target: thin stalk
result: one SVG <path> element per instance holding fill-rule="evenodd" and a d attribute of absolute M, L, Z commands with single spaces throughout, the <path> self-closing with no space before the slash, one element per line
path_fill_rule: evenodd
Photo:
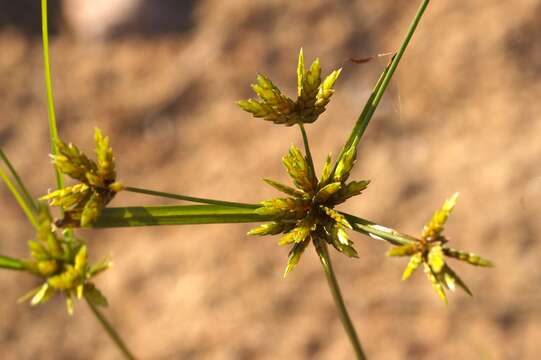
<path fill-rule="evenodd" d="M 44 68 L 47 99 L 47 104 L 51 145 L 51 151 L 55 156 L 58 152 L 56 144 L 58 138 L 58 134 L 55 111 L 55 107 L 53 95 L 51 69 L 49 57 L 48 25 L 47 6 L 47 0 L 42 0 L 41 3 L 42 27 L 42 38 L 43 48 Z M 60 189 L 64 187 L 64 179 L 55 164 L 55 173 L 57 185 L 57 188 Z"/>
<path fill-rule="evenodd" d="M 307 158 L 311 173 L 314 179 L 317 179 L 315 172 L 315 169 L 311 153 L 307 136 L 304 126 L 303 122 L 299 122 L 299 126 L 301 131 L 302 136 L 305 149 L 306 157 Z"/>
<path fill-rule="evenodd" d="M 340 290 L 332 265 L 330 257 L 328 252 L 326 243 L 323 241 L 317 241 L 317 251 L 331 292 L 338 312 L 339 317 L 353 347 L 356 355 L 357 359 L 362 360 L 367 359 L 359 339 L 353 324 L 350 318 Z"/>
<path fill-rule="evenodd" d="M 423 0 L 414 17 L 411 23 L 399 49 L 392 59 L 390 63 L 385 69 L 379 79 L 361 113 L 351 134 L 338 159 L 340 159 L 347 150 L 352 146 L 356 147 L 359 142 L 382 98 L 409 43 L 426 9 L 430 2 L 430 0 Z"/>
<path fill-rule="evenodd" d="M 236 207 L 249 208 L 254 209 L 260 207 L 260 205 L 254 204 L 249 204 L 217 200 L 187 196 L 183 195 L 164 192 L 145 189 L 141 188 L 131 187 L 125 187 L 124 190 L 126 191 L 160 197 L 181 200 L 214 205 L 219 205 L 232 207 Z"/>
<path fill-rule="evenodd" d="M 125 227 L 169 225 L 185 225 L 208 224 L 233 223 L 248 223 L 255 222 L 270 221 L 274 219 L 272 216 L 265 216 L 257 214 L 255 209 L 251 208 L 233 207 L 217 205 L 184 205 L 182 206 L 166 206 L 132 207 L 108 208 L 104 209 L 101 215 L 91 227 L 98 228 Z"/>
<path fill-rule="evenodd" d="M 0 256 L 0 268 L 12 270 L 22 271 L 26 270 L 26 267 L 25 262 L 20 260 L 1 255 Z"/>
<path fill-rule="evenodd" d="M 31 223 L 37 230 L 38 224 L 35 212 L 33 210 L 29 204 L 25 200 L 23 195 L 19 191 L 15 185 L 3 170 L 0 167 L 0 177 L 4 182 L 8 188 Z"/>
<path fill-rule="evenodd" d="M 380 240 L 384 240 L 389 242 L 394 245 L 407 245 L 418 241 L 413 237 L 409 235 L 401 233 L 393 229 L 388 228 L 377 224 L 368 220 L 345 213 L 340 213 L 345 216 L 347 220 L 351 225 L 354 230 L 371 237 Z"/>
<path fill-rule="evenodd" d="M 134 355 L 130 351 L 118 333 L 96 306 L 85 296 L 85 299 L 92 312 L 107 333 L 114 342 L 116 346 L 126 359 L 130 359 L 131 360 L 135 359 Z"/>
<path fill-rule="evenodd" d="M 22 196 L 24 197 L 26 202 L 31 205 L 35 211 L 39 210 L 34 200 L 15 169 L 14 168 L 8 158 L 0 148 L 0 157 L 7 167 L 11 174 L 15 180 L 19 188 L 22 192 Z"/>

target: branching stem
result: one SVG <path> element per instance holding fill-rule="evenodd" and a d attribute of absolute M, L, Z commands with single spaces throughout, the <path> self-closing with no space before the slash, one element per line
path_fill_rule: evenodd
<path fill-rule="evenodd" d="M 301 131 L 302 136 L 305 149 L 306 156 L 312 177 L 314 180 L 317 179 L 315 172 L 315 169 L 309 145 L 308 139 L 305 128 L 303 123 L 299 122 L 299 126 Z"/>
<path fill-rule="evenodd" d="M 58 140 L 58 134 L 55 111 L 55 107 L 53 95 L 51 70 L 49 52 L 48 29 L 47 0 L 42 0 L 41 3 L 42 27 L 42 41 L 43 47 L 44 69 L 46 89 L 50 136 L 51 142 L 51 148 L 52 154 L 57 154 L 58 150 L 55 142 Z M 55 165 L 55 177 L 56 175 L 57 188 L 60 189 L 64 187 L 64 178 Z"/>
<path fill-rule="evenodd" d="M 0 268 L 12 270 L 22 271 L 27 270 L 24 261 L 12 258 L 6 256 L 0 255 Z"/>
<path fill-rule="evenodd" d="M 315 243 L 320 260 L 331 292 L 338 312 L 339 317 L 353 347 L 356 355 L 356 358 L 360 360 L 365 360 L 366 357 L 353 324 L 350 318 L 337 281 L 328 251 L 326 243 L 320 240 L 315 240 Z"/>
<path fill-rule="evenodd" d="M 126 359 L 133 360 L 135 359 L 134 355 L 130 351 L 118 333 L 101 312 L 85 295 L 85 299 L 91 310 L 94 315 L 115 344 L 116 346 Z"/>
<path fill-rule="evenodd" d="M 154 196 L 179 200 L 182 200 L 199 203 L 215 205 L 219 205 L 236 207 L 249 208 L 256 208 L 260 206 L 255 204 L 249 204 L 234 202 L 224 201 L 205 198 L 201 198 L 171 193 L 151 190 L 147 189 L 132 187 L 125 187 L 124 190 L 130 192 L 137 193 Z"/>

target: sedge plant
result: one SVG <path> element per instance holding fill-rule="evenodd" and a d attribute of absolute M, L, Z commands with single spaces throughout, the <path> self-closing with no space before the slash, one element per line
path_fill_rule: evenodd
<path fill-rule="evenodd" d="M 298 126 L 303 140 L 304 152 L 293 145 L 282 159 L 285 168 L 292 180 L 292 186 L 269 179 L 263 180 L 284 195 L 257 203 L 243 203 L 174 194 L 124 185 L 117 180 L 115 161 L 109 138 L 98 129 L 94 132 L 96 160 L 92 159 L 75 146 L 60 139 L 56 124 L 48 46 L 47 15 L 47 0 L 42 0 L 43 48 L 52 158 L 57 188 L 36 199 L 31 194 L 5 154 L 0 149 L 0 158 L 4 166 L 0 168 L 0 176 L 13 195 L 36 232 L 36 238 L 28 242 L 30 256 L 28 261 L 0 255 L 0 268 L 27 272 L 42 279 L 41 285 L 21 298 L 34 306 L 44 303 L 56 294 L 65 296 L 69 315 L 74 313 L 74 299 L 83 299 L 125 358 L 135 358 L 100 308 L 109 305 L 107 300 L 94 283 L 94 277 L 111 267 L 109 258 L 93 263 L 89 261 L 89 245 L 74 233 L 81 227 L 104 228 L 171 225 L 231 223 L 261 223 L 247 233 L 252 236 L 280 235 L 279 244 L 290 248 L 284 272 L 284 278 L 297 266 L 303 254 L 311 247 L 319 258 L 340 318 L 358 360 L 367 358 L 347 309 L 332 265 L 329 246 L 350 258 L 360 257 L 348 232 L 355 231 L 391 245 L 387 255 L 394 257 L 410 257 L 402 277 L 405 281 L 421 266 L 437 295 L 447 303 L 446 291 L 460 288 L 470 295 L 471 291 L 445 260 L 453 259 L 484 267 L 492 266 L 491 262 L 477 255 L 450 247 L 449 240 L 443 233 L 445 224 L 457 201 L 458 193 L 451 196 L 432 216 L 417 237 L 405 234 L 374 222 L 341 211 L 336 207 L 367 190 L 370 180 L 351 180 L 350 176 L 357 159 L 357 147 L 382 98 L 385 91 L 430 1 L 423 0 L 414 17 L 402 43 L 380 76 L 341 151 L 335 159 L 329 154 L 319 173 L 314 165 L 305 126 L 318 120 L 329 105 L 342 70 L 336 69 L 323 78 L 319 58 L 306 67 L 302 48 L 299 54 L 297 68 L 297 98 L 289 98 L 266 76 L 259 73 L 252 87 L 258 98 L 238 101 L 238 106 L 255 117 L 283 126 Z M 137 193 L 192 202 L 196 205 L 107 207 L 120 191 Z M 49 206 L 57 206 L 61 209 L 59 219 L 53 220 Z M 75 182 L 66 187 L 65 176 Z"/>

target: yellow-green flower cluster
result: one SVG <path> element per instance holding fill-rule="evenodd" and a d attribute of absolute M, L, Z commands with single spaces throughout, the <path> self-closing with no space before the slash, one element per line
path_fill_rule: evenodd
<path fill-rule="evenodd" d="M 96 149 L 96 161 L 91 160 L 74 145 L 65 143 L 59 140 L 55 143 L 59 153 L 52 155 L 53 162 L 61 173 L 81 182 L 80 183 L 57 190 L 44 196 L 39 200 L 49 200 L 51 206 L 60 206 L 64 212 L 64 218 L 60 225 L 68 225 L 79 224 L 83 226 L 90 225 L 98 217 L 102 210 L 112 199 L 118 191 L 122 190 L 122 185 L 116 181 L 115 163 L 108 137 L 104 136 L 100 130 L 96 127 L 94 137 Z"/>
<path fill-rule="evenodd" d="M 355 162 L 355 149 L 350 150 L 334 167 L 330 154 L 327 158 L 319 181 L 313 173 L 307 160 L 298 148 L 292 146 L 287 155 L 283 157 L 283 163 L 287 171 L 293 180 L 295 187 L 290 187 L 269 179 L 264 179 L 267 183 L 282 192 L 286 193 L 290 197 L 277 198 L 261 202 L 262 206 L 255 211 L 260 214 L 274 217 L 274 221 L 260 226 L 251 230 L 248 235 L 269 235 L 284 234 L 278 243 L 282 245 L 293 244 L 284 276 L 288 274 L 299 261 L 303 252 L 311 240 L 325 241 L 333 246 L 340 252 L 351 257 L 357 257 L 357 253 L 346 232 L 351 226 L 342 214 L 333 208 L 352 196 L 359 195 L 368 185 L 370 181 L 356 181 L 346 182 L 350 172 Z"/>
<path fill-rule="evenodd" d="M 304 58 L 302 48 L 299 54 L 297 73 L 298 81 L 298 94 L 296 102 L 285 95 L 275 86 L 269 78 L 264 75 L 259 74 L 257 77 L 257 83 L 252 85 L 252 89 L 259 96 L 259 100 L 251 99 L 238 101 L 238 104 L 242 109 L 253 114 L 253 116 L 259 118 L 279 124 L 283 124 L 289 126 L 300 123 L 313 123 L 325 109 L 334 91 L 333 87 L 341 71 L 341 68 L 330 73 L 322 82 L 321 75 L 320 59 L 316 59 L 312 64 L 309 69 L 305 68 Z"/>
<path fill-rule="evenodd" d="M 40 208 L 38 216 L 38 231 L 36 239 L 28 241 L 32 260 L 26 262 L 27 269 L 35 275 L 44 279 L 43 284 L 22 297 L 20 301 L 30 300 L 31 305 L 38 305 L 46 302 L 57 293 L 61 293 L 65 296 L 69 315 L 73 314 L 73 298 L 81 299 L 83 296 L 97 306 L 107 306 L 107 300 L 91 281 L 89 280 L 110 267 L 110 261 L 104 260 L 90 266 L 87 256 L 87 247 L 82 240 L 74 236 L 70 230 L 64 230 L 62 236 L 58 236 L 54 229 L 50 212 L 44 204 L 40 204 Z"/>
<path fill-rule="evenodd" d="M 420 239 L 410 244 L 395 247 L 389 250 L 388 256 L 411 256 L 410 260 L 406 268 L 403 273 L 402 279 L 407 280 L 418 267 L 422 264 L 425 273 L 432 284 L 435 291 L 442 300 L 447 303 L 445 288 L 454 291 L 457 285 L 470 295 L 472 295 L 472 293 L 463 281 L 451 268 L 445 261 L 445 256 L 466 262 L 472 265 L 487 267 L 493 266 L 491 262 L 475 254 L 457 250 L 446 246 L 448 241 L 442 234 L 447 219 L 456 204 L 458 194 L 454 194 L 453 196 L 445 201 L 441 209 L 434 213 L 431 219 L 425 226 L 422 232 Z"/>

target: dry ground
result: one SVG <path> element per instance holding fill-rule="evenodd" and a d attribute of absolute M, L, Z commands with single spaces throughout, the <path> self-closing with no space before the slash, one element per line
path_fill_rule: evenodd
<path fill-rule="evenodd" d="M 367 192 L 345 207 L 358 215 L 415 234 L 444 198 L 459 190 L 460 202 L 446 229 L 457 247 L 477 252 L 493 260 L 498 266 L 487 271 L 457 264 L 456 268 L 475 293 L 473 300 L 461 293 L 451 295 L 449 307 L 442 306 L 421 272 L 408 283 L 399 281 L 404 261 L 385 258 L 386 245 L 355 234 L 360 260 L 333 255 L 345 298 L 371 359 L 538 359 L 541 318 L 540 222 L 541 206 L 541 102 L 541 2 L 537 0 L 502 1 L 484 0 L 464 2 L 434 1 L 361 145 L 354 177 L 373 180 Z M 329 111 L 308 129 L 318 165 L 329 151 L 338 152 L 386 59 L 359 66 L 343 62 L 350 56 L 363 56 L 391 51 L 399 44 L 418 1 L 326 2 L 261 1 L 257 2 L 205 0 L 195 4 L 189 29 L 171 36 L 126 37 L 102 43 L 83 42 L 63 32 L 52 40 L 52 58 L 61 137 L 91 149 L 93 126 L 100 126 L 112 139 L 122 180 L 130 185 L 188 194 L 252 202 L 275 196 L 275 192 L 260 181 L 263 176 L 288 181 L 279 160 L 292 142 L 300 146 L 300 132 L 250 118 L 233 104 L 235 100 L 251 96 L 249 85 L 257 72 L 266 72 L 286 91 L 294 93 L 296 54 L 302 45 L 308 59 L 319 56 L 325 69 L 345 66 Z M 86 231 L 94 257 L 111 253 L 116 267 L 97 281 L 112 303 L 107 313 L 137 355 L 147 359 L 352 359 L 352 353 L 335 312 L 319 263 L 312 252 L 307 252 L 298 268 L 285 281 L 281 277 L 288 250 L 277 247 L 275 238 L 246 238 L 247 224 Z M 39 40 L 6 26 L 0 33 L 0 142 L 35 194 L 44 194 L 54 184 L 48 157 L 46 112 Z M 119 354 L 83 304 L 77 305 L 75 318 L 69 318 L 60 299 L 36 309 L 16 304 L 16 299 L 37 283 L 30 276 L 4 271 L 0 273 L 0 346 L 2 359 L 117 359 Z M 26 257 L 25 242 L 33 233 L 3 185 L 0 189 L 0 254 Z M 113 205 L 158 204 L 160 200 L 122 193 Z"/>

